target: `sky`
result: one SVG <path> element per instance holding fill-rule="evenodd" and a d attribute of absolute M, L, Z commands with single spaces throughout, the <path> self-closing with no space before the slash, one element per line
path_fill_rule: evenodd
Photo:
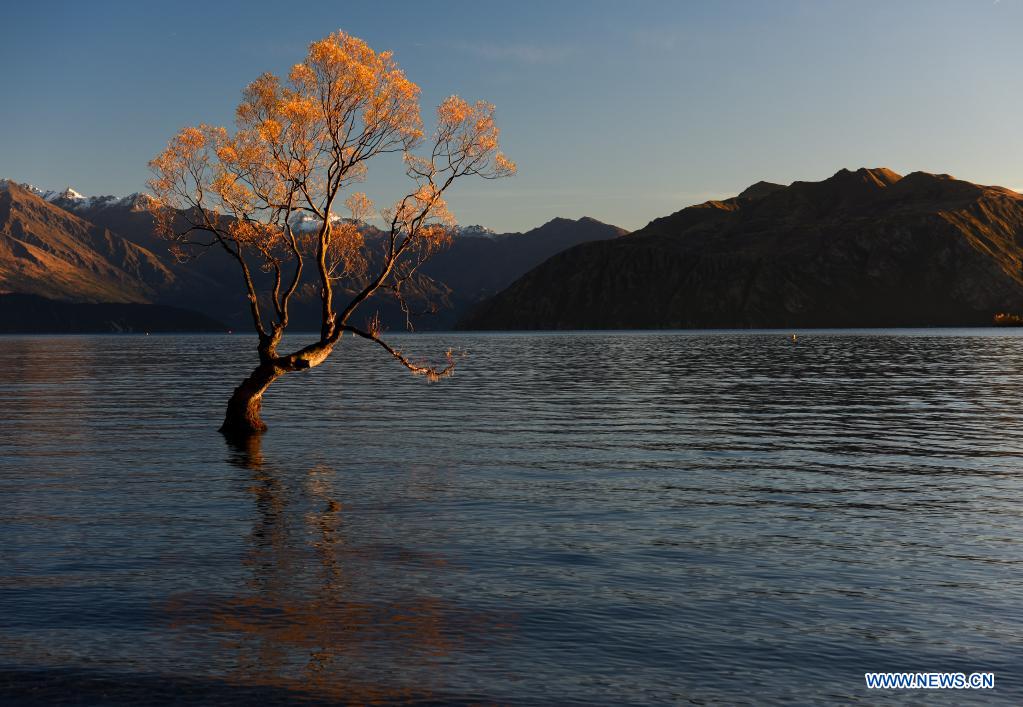
<path fill-rule="evenodd" d="M 87 195 L 140 192 L 149 174 L 147 163 L 179 128 L 201 122 L 230 126 L 243 87 L 264 71 L 283 73 L 302 59 L 309 43 L 339 29 L 363 38 L 376 50 L 391 50 L 409 77 L 421 86 L 424 117 L 429 127 L 433 107 L 449 94 L 496 103 L 503 150 L 520 166 L 513 179 L 461 182 L 448 201 L 461 224 L 482 224 L 501 232 L 528 230 L 555 217 L 589 216 L 630 229 L 694 203 L 731 196 L 760 179 L 782 183 L 826 178 L 841 168 L 888 166 L 901 174 L 922 170 L 1023 190 L 1023 0 L 696 1 L 402 2 L 394 1 L 206 2 L 77 2 L 8 3 L 0 14 L 0 175 L 48 189 L 70 186 Z M 398 161 L 382 159 L 362 188 L 380 205 L 392 203 L 407 187 Z"/>

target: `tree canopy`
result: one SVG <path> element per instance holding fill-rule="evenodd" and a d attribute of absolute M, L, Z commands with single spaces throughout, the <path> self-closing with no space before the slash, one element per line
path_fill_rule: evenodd
<path fill-rule="evenodd" d="M 183 260 L 212 249 L 222 250 L 237 262 L 257 336 L 263 385 L 255 385 L 255 426 L 259 430 L 259 398 L 271 381 L 285 373 L 320 365 L 346 331 L 378 343 L 411 371 L 435 378 L 451 373 L 453 360 L 440 367 L 413 362 L 383 340 L 378 325 L 355 326 L 351 316 L 378 292 L 392 295 L 408 315 L 410 311 L 404 289 L 427 259 L 452 240 L 454 221 L 443 195 L 461 177 L 499 178 L 513 174 L 516 166 L 499 151 L 499 133 L 492 104 L 450 96 L 438 106 L 433 134 L 425 135 L 419 104 L 420 88 L 405 76 L 390 52 L 377 52 L 356 37 L 339 31 L 311 44 L 304 61 L 294 66 L 285 80 L 266 72 L 246 87 L 236 113 L 236 130 L 202 124 L 180 130 L 151 164 L 152 211 L 158 231 Z M 306 280 L 318 287 L 321 315 L 319 340 L 291 353 L 276 351 L 290 318 L 289 305 Z M 379 211 L 366 195 L 352 188 L 365 179 L 371 159 L 389 153 L 401 153 L 409 190 Z M 362 224 L 376 216 L 383 222 L 382 235 L 368 241 Z M 296 227 L 310 220 L 317 225 L 312 231 Z M 340 284 L 349 296 L 334 301 Z"/>

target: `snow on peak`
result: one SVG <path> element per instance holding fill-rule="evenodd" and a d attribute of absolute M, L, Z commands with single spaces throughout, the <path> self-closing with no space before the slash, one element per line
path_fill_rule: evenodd
<path fill-rule="evenodd" d="M 288 220 L 293 230 L 298 233 L 308 233 L 317 232 L 322 225 L 322 220 L 310 213 L 305 211 L 297 211 L 292 213 Z M 354 224 L 360 232 L 365 233 L 370 232 L 374 232 L 378 229 L 370 223 L 362 220 L 357 220 L 347 217 L 343 217 L 331 212 L 330 217 L 331 224 Z"/>
<path fill-rule="evenodd" d="M 54 200 L 58 199 L 77 200 L 82 200 L 87 198 L 80 193 L 76 191 L 69 185 L 65 190 L 54 197 Z"/>
<path fill-rule="evenodd" d="M 85 196 L 69 186 L 62 191 L 41 189 L 31 184 L 21 183 L 22 187 L 47 201 L 74 212 L 97 208 L 108 208 L 114 206 L 122 206 L 137 211 L 145 209 L 153 196 L 137 192 L 124 197 L 117 197 L 112 195 L 92 196 Z"/>
<path fill-rule="evenodd" d="M 22 187 L 47 201 L 54 202 L 60 200 L 79 201 L 87 198 L 69 186 L 63 191 L 51 190 L 43 190 L 31 184 L 23 183 Z"/>
<path fill-rule="evenodd" d="M 289 221 L 294 231 L 301 233 L 308 233 L 317 231 L 322 226 L 322 220 L 307 212 L 294 212 L 290 217 Z M 467 226 L 453 226 L 453 234 L 458 237 L 480 237 L 491 238 L 497 235 L 495 231 L 480 225 L 471 225 Z M 352 219 L 339 216 L 331 213 L 331 223 L 353 223 Z M 361 232 L 376 230 L 371 224 L 361 221 L 355 222 Z"/>
<path fill-rule="evenodd" d="M 322 224 L 322 220 L 310 213 L 296 211 L 291 214 L 289 221 L 293 230 L 300 233 L 308 233 L 318 231 Z M 331 224 L 349 220 L 332 213 L 330 216 Z"/>
<path fill-rule="evenodd" d="M 139 211 L 146 210 L 150 204 L 157 201 L 155 197 L 149 194 L 140 192 L 136 192 L 115 201 L 117 205 L 125 206 L 134 211 Z"/>
<path fill-rule="evenodd" d="M 456 226 L 455 231 L 458 236 L 493 237 L 496 233 L 491 229 L 478 224 L 463 226 Z"/>
<path fill-rule="evenodd" d="M 17 185 L 33 194 L 42 198 L 46 199 L 48 195 L 54 194 L 56 192 L 49 191 L 45 191 L 29 183 L 18 183 L 11 180 L 11 183 L 17 184 Z"/>

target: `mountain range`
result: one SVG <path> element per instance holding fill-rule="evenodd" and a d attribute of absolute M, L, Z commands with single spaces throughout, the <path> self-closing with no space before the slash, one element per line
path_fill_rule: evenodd
<path fill-rule="evenodd" d="M 705 202 L 656 219 L 634 233 L 591 219 L 555 219 L 526 233 L 498 234 L 478 225 L 459 229 L 451 247 L 435 256 L 424 270 L 437 284 L 420 285 L 422 292 L 444 305 L 437 314 L 417 319 L 417 329 L 518 329 L 947 326 L 990 325 L 1001 312 L 1003 323 L 1023 314 L 1023 195 L 1002 187 L 978 185 L 946 175 L 917 172 L 902 176 L 886 168 L 841 170 L 826 180 L 782 185 L 761 180 L 732 198 Z M 173 307 L 175 323 L 197 327 L 250 328 L 235 263 L 217 253 L 181 264 L 169 255 L 166 243 L 155 236 L 146 196 L 85 197 L 71 189 L 47 192 L 9 181 L 0 183 L 0 292 L 34 296 L 6 301 L 0 312 L 0 330 L 10 330 L 17 307 L 40 313 L 34 319 L 67 329 L 59 314 L 74 311 L 73 319 L 93 321 L 80 310 L 40 305 L 38 297 L 69 303 L 114 303 Z M 294 327 L 314 329 L 318 326 L 318 297 L 311 283 L 299 291 L 293 310 Z M 366 316 L 378 309 L 386 329 L 405 329 L 405 318 L 395 305 L 370 303 Z M 115 330 L 144 326 L 146 310 L 132 309 L 129 315 L 97 325 Z M 381 235 L 375 228 L 364 226 L 368 242 Z M 182 308 L 198 314 L 193 320 L 179 315 Z M 21 311 L 21 327 L 35 316 Z"/>
<path fill-rule="evenodd" d="M 916 172 L 903 176 L 884 168 L 842 170 L 826 180 L 782 185 L 761 181 L 731 199 L 701 203 L 656 220 L 625 238 L 581 244 L 555 255 L 473 310 L 459 325 L 469 329 L 763 328 L 991 325 L 997 312 L 1023 314 L 1023 195 L 1006 188 L 978 185 L 943 174 Z"/>
<path fill-rule="evenodd" d="M 210 320 L 220 321 L 222 328 L 248 329 L 251 325 L 236 263 L 215 252 L 182 264 L 169 254 L 166 242 L 155 236 L 146 195 L 86 197 L 70 188 L 49 192 L 8 180 L 0 182 L 0 292 L 36 296 L 8 301 L 0 310 L 0 330 L 22 330 L 34 315 L 22 313 L 15 325 L 14 303 L 41 313 L 37 320 L 51 322 L 56 331 L 72 326 L 52 313 L 72 310 L 51 306 L 41 309 L 40 298 L 73 303 L 129 303 L 191 309 L 206 319 L 175 318 L 175 322 L 195 321 L 206 331 Z M 426 293 L 443 305 L 437 313 L 416 318 L 417 329 L 449 329 L 466 310 L 495 294 L 548 257 L 564 249 L 588 241 L 623 236 L 627 231 L 589 218 L 574 220 L 558 218 L 525 233 L 498 234 L 480 225 L 458 228 L 452 246 L 436 256 L 422 270 L 435 281 Z M 297 293 L 292 315 L 295 328 L 318 329 L 320 301 L 311 284 Z M 368 303 L 366 317 L 379 308 L 383 327 L 394 330 L 405 329 L 405 318 L 395 305 L 383 301 Z M 123 320 L 111 321 L 99 328 L 117 330 L 124 327 Z M 368 242 L 381 234 L 373 226 L 364 227 Z M 143 310 L 133 309 L 134 322 Z"/>

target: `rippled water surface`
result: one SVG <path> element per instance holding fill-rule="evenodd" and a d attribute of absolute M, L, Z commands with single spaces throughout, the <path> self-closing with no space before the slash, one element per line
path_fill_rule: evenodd
<path fill-rule="evenodd" d="M 270 430 L 257 444 L 232 448 L 216 431 L 226 397 L 253 360 L 252 341 L 241 337 L 0 337 L 0 702 L 139 704 L 176 699 L 207 704 L 403 702 L 549 704 L 782 703 L 862 702 L 1021 703 L 1023 659 L 1023 339 L 1013 331 L 805 332 L 794 347 L 781 332 L 428 335 L 396 337 L 402 349 L 426 355 L 452 345 L 469 351 L 455 377 L 433 385 L 405 373 L 380 350 L 350 339 L 324 367 L 275 383 L 263 405 Z M 863 688 L 864 671 L 995 671 L 995 692 L 878 693 Z"/>

